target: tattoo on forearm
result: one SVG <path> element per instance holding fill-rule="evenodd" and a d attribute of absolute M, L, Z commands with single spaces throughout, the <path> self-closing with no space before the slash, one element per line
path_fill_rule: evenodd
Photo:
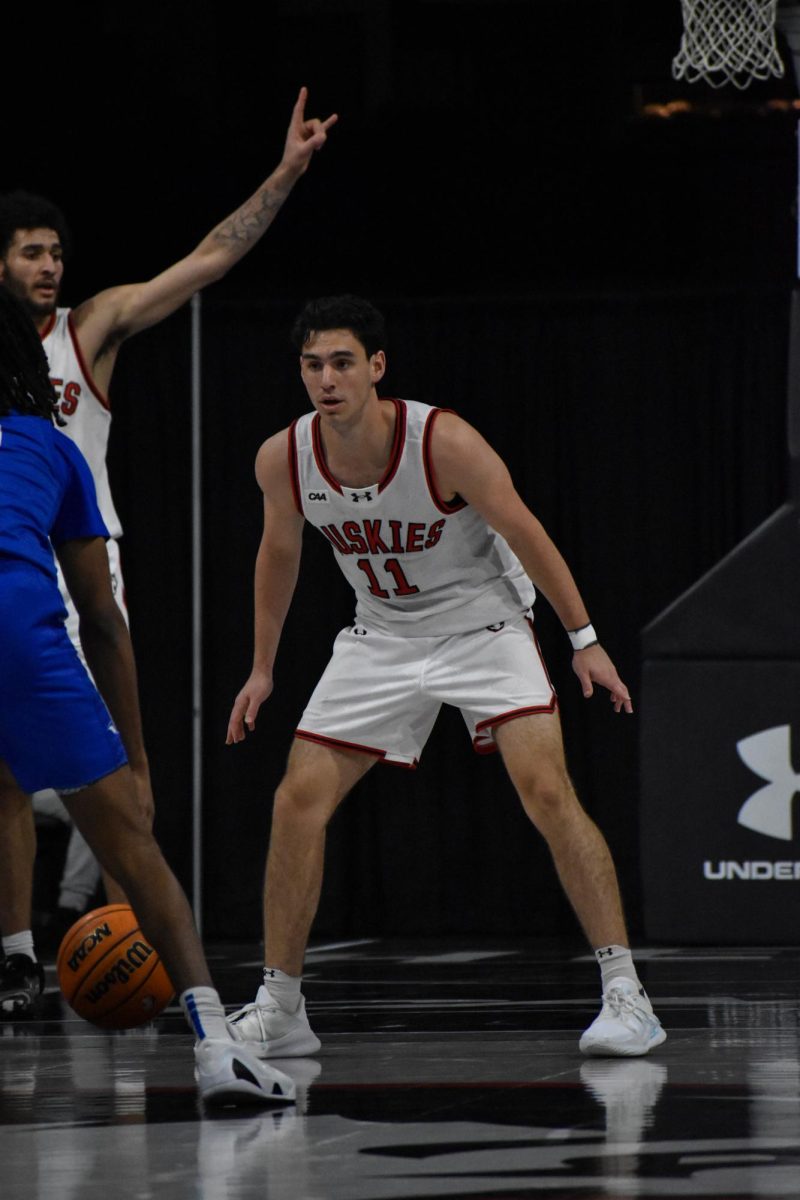
<path fill-rule="evenodd" d="M 214 230 L 212 236 L 216 241 L 231 244 L 246 245 L 259 239 L 269 226 L 286 199 L 289 192 L 265 185 L 256 194 Z"/>

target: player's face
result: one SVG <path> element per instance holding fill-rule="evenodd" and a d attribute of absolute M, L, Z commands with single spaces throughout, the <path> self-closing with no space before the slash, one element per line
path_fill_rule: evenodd
<path fill-rule="evenodd" d="M 303 347 L 300 362 L 302 379 L 314 408 L 321 414 L 337 424 L 357 417 L 374 395 L 375 386 L 385 372 L 385 357 L 382 350 L 368 358 L 363 345 L 349 330 L 335 329 L 313 334 Z"/>
<path fill-rule="evenodd" d="M 63 251 L 58 235 L 54 230 L 45 228 L 17 230 L 4 258 L 0 259 L 0 281 L 25 304 L 34 319 L 49 316 L 56 307 L 63 271 Z"/>

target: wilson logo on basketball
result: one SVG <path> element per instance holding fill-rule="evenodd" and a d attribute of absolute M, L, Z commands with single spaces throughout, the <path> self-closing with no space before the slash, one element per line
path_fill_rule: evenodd
<path fill-rule="evenodd" d="M 97 927 L 88 935 L 84 939 L 75 952 L 69 959 L 67 965 L 73 973 L 77 971 L 89 952 L 107 937 L 111 936 L 111 929 L 108 923 Z"/>
<path fill-rule="evenodd" d="M 90 1003 L 95 1004 L 104 997 L 114 986 L 127 983 L 130 978 L 147 960 L 154 952 L 152 948 L 142 941 L 138 940 L 131 945 L 124 958 L 120 957 L 97 983 L 85 993 L 85 999 Z"/>

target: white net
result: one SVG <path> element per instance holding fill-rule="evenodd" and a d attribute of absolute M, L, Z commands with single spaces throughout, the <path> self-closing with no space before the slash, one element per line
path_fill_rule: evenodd
<path fill-rule="evenodd" d="M 716 89 L 729 82 L 740 89 L 746 89 L 754 79 L 765 80 L 772 76 L 779 78 L 784 75 L 784 67 L 776 47 L 775 34 L 776 0 L 681 0 L 683 13 L 684 29 L 679 51 L 672 63 L 673 78 L 693 83 L 702 79 Z"/>

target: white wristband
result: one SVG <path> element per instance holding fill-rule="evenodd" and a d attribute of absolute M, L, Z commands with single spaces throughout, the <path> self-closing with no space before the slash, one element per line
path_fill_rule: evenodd
<path fill-rule="evenodd" d="M 567 631 L 574 651 L 579 651 L 593 645 L 597 644 L 598 640 L 594 628 L 590 623 L 579 629 Z"/>

